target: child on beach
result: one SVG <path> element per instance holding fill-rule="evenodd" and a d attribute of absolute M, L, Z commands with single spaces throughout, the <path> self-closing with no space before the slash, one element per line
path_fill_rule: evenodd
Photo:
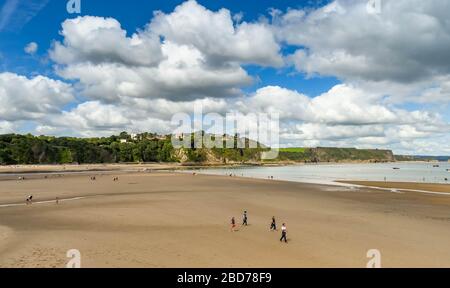
<path fill-rule="evenodd" d="M 281 231 L 282 229 L 282 235 L 280 239 L 280 243 L 281 242 L 284 240 L 286 244 L 287 242 L 287 229 L 285 223 L 283 223 L 282 226 Z"/>
<path fill-rule="evenodd" d="M 233 232 L 235 231 L 236 224 L 235 219 L 236 218 L 232 217 L 231 222 L 231 230 L 230 228 L 231 232 Z"/>
<path fill-rule="evenodd" d="M 27 205 L 30 204 L 32 204 L 33 196 L 31 195 L 27 197 L 26 201 Z"/>

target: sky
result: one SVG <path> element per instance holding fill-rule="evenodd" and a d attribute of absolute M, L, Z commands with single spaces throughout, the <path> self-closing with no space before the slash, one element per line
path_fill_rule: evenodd
<path fill-rule="evenodd" d="M 195 107 L 202 107 L 204 113 L 238 113 L 240 121 L 248 121 L 248 113 L 278 113 L 280 117 L 280 145 L 284 147 L 327 146 L 391 149 L 397 154 L 450 155 L 450 22 L 448 18 L 450 2 L 446 0 L 339 0 L 335 1 L 249 0 L 148 1 L 136 0 L 121 1 L 81 0 L 81 13 L 69 13 L 66 6 L 69 0 L 0 0 L 0 133 L 31 133 L 37 135 L 74 136 L 87 137 L 112 135 L 122 131 L 172 133 L 174 128 L 171 119 L 177 113 L 192 114 Z"/>

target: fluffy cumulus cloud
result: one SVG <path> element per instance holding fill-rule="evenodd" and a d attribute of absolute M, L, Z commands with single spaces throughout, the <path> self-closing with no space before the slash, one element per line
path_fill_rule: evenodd
<path fill-rule="evenodd" d="M 316 97 L 312 98 L 295 91 L 276 86 L 268 86 L 257 90 L 253 97 L 247 99 L 243 102 L 237 102 L 244 109 L 255 110 L 268 113 L 274 112 L 280 114 L 282 119 L 293 120 L 334 125 L 364 125 L 375 124 L 428 123 L 436 124 L 442 122 L 438 114 L 435 114 L 424 111 L 406 111 L 384 103 L 384 99 L 383 94 L 371 93 L 350 85 L 341 84 L 333 87 L 328 91 Z"/>
<path fill-rule="evenodd" d="M 62 107 L 74 99 L 71 86 L 60 81 L 41 76 L 37 76 L 31 79 L 26 77 L 11 73 L 0 73 L 0 120 L 11 121 L 39 119 L 50 114 L 56 114 L 60 112 Z"/>
<path fill-rule="evenodd" d="M 437 75 L 450 73 L 450 52 L 447 48 L 450 44 L 450 26 L 447 13 L 450 9 L 450 2 L 443 0 L 424 1 L 416 0 L 382 0 L 380 13 L 374 14 L 368 13 L 367 7 L 367 1 L 345 0 L 339 0 L 318 9 L 308 12 L 301 10 L 291 10 L 275 19 L 279 37 L 291 44 L 305 47 L 297 50 L 292 59 L 299 70 L 312 74 L 317 73 L 328 75 L 338 76 L 344 79 L 353 79 L 358 78 L 377 81 L 384 80 L 406 82 L 411 82 Z"/>
<path fill-rule="evenodd" d="M 127 97 L 151 99 L 161 98 L 178 101 L 185 101 L 210 97 L 223 98 L 241 95 L 241 88 L 252 83 L 252 79 L 240 65 L 249 64 L 280 66 L 283 61 L 279 53 L 280 47 L 276 41 L 272 30 L 261 22 L 235 24 L 229 11 L 225 9 L 214 11 L 208 10 L 194 1 L 187 1 L 179 6 L 170 14 L 157 13 L 146 28 L 129 37 L 116 19 L 88 16 L 67 20 L 63 23 L 61 34 L 64 38 L 62 42 L 55 42 L 50 52 L 51 59 L 58 64 L 58 74 L 64 78 L 79 81 L 84 94 L 91 99 L 113 102 Z"/>
<path fill-rule="evenodd" d="M 290 90 L 276 86 L 269 86 L 259 89 L 252 97 L 244 99 L 235 104 L 240 111 L 270 113 L 278 113 L 282 121 L 281 138 L 285 144 L 293 146 L 298 145 L 330 145 L 368 147 L 396 147 L 410 141 L 427 139 L 444 136 L 450 132 L 450 126 L 439 114 L 426 111 L 403 109 L 385 102 L 384 94 L 371 93 L 350 85 L 341 84 L 333 87 L 328 91 L 316 97 L 311 98 L 296 91 Z"/>
<path fill-rule="evenodd" d="M 167 14 L 158 12 L 150 24 L 150 30 L 162 36 L 168 41 L 181 45 L 193 45 L 202 52 L 209 64 L 216 65 L 222 65 L 228 62 L 248 63 L 271 66 L 279 66 L 283 64 L 283 60 L 279 54 L 280 47 L 275 38 L 270 28 L 262 23 L 243 23 L 235 25 L 230 11 L 226 9 L 222 9 L 216 12 L 211 11 L 191 0 L 177 7 L 173 13 Z"/>
<path fill-rule="evenodd" d="M 148 66 L 157 65 L 163 58 L 159 40 L 156 36 L 150 33 L 135 33 L 131 37 L 127 37 L 127 32 L 121 28 L 121 24 L 116 19 L 99 17 L 85 16 L 67 20 L 62 25 L 62 29 L 60 34 L 64 37 L 63 43 L 55 42 L 50 54 L 53 60 L 61 64 L 70 64 L 83 62 L 87 62 L 95 64 L 106 63 L 111 63 L 128 65 L 133 66 Z"/>

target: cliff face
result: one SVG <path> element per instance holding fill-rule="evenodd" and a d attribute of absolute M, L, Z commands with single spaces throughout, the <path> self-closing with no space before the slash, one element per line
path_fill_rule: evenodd
<path fill-rule="evenodd" d="M 391 150 L 366 149 L 346 148 L 322 147 L 317 148 L 308 148 L 286 149 L 281 149 L 278 158 L 270 161 L 268 163 L 287 162 L 304 162 L 308 163 L 325 162 L 365 162 L 369 163 L 394 162 L 395 157 Z M 177 149 L 173 156 L 180 162 L 186 164 L 201 163 L 207 165 L 248 163 L 261 163 L 261 151 L 256 149 L 209 149 L 204 148 L 200 149 Z"/>
<path fill-rule="evenodd" d="M 370 149 L 342 148 L 328 147 L 320 147 L 316 148 L 312 148 L 298 149 L 298 151 L 291 149 L 281 149 L 279 160 L 285 161 L 304 162 L 369 162 L 373 163 L 382 162 L 390 162 L 395 161 L 395 157 L 392 151 L 388 150 Z"/>
<path fill-rule="evenodd" d="M 367 149 L 345 148 L 313 148 L 313 152 L 317 158 L 317 161 L 322 162 L 330 162 L 353 161 L 378 162 L 388 162 L 395 161 L 394 153 L 390 150 Z"/>
<path fill-rule="evenodd" d="M 183 148 L 179 149 L 174 149 L 173 158 L 177 160 L 178 162 L 186 164 L 191 164 L 198 163 L 208 165 L 234 164 L 249 163 L 256 163 L 261 161 L 261 149 L 257 148 L 253 149 L 245 148 L 233 148 L 229 149 L 219 148 L 206 149 L 208 148 L 190 149 L 186 149 Z"/>

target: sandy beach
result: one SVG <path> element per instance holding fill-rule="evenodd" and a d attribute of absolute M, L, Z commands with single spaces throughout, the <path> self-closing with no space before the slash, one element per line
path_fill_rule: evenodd
<path fill-rule="evenodd" d="M 27 173 L 31 174 L 48 173 L 57 173 L 80 172 L 90 172 L 115 171 L 117 172 L 132 171 L 136 172 L 146 170 L 162 170 L 175 169 L 180 167 L 180 165 L 176 163 L 169 163 L 165 164 L 155 163 L 143 163 L 141 164 L 85 164 L 77 165 L 73 164 L 61 165 L 16 165 L 0 166 L 0 173 L 5 174 L 14 174 Z"/>
<path fill-rule="evenodd" d="M 365 267 L 369 259 L 365 256 L 369 249 L 379 249 L 383 267 L 450 267 L 450 196 L 411 192 L 399 193 L 367 188 L 354 188 L 219 176 L 195 175 L 186 173 L 155 172 L 151 173 L 99 174 L 93 182 L 88 175 L 66 175 L 44 179 L 43 177 L 23 181 L 3 179 L 0 183 L 0 267 L 65 267 L 68 260 L 66 251 L 77 248 L 81 253 L 81 267 Z M 279 227 L 285 221 L 288 229 L 289 244 L 279 243 L 280 232 L 269 232 L 271 216 L 276 216 Z M 230 232 L 229 221 L 233 215 L 240 225 L 243 210 L 249 213 L 249 226 Z M 27 195 L 33 195 L 35 204 L 23 205 Z M 119 176 L 119 182 L 112 182 L 113 176 Z M 61 203 L 54 202 L 57 196 Z"/>

